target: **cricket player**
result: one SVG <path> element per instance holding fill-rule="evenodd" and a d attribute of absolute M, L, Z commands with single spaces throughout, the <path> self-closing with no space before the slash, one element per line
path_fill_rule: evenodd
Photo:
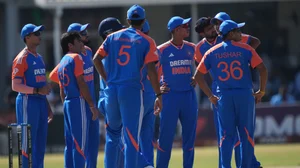
<path fill-rule="evenodd" d="M 199 64 L 203 56 L 209 49 L 218 44 L 222 42 L 222 40 L 221 36 L 218 36 L 216 29 L 215 29 L 213 24 L 211 24 L 212 20 L 211 18 L 207 17 L 201 17 L 196 23 L 195 30 L 203 39 L 197 44 L 196 49 L 195 59 Z M 260 41 L 255 37 L 243 34 L 242 35 L 242 39 L 246 37 L 247 37 L 252 40 L 242 40 L 238 42 L 241 42 L 246 43 L 250 45 L 251 44 L 253 48 L 256 48 L 260 43 Z M 234 148 L 235 152 L 235 156 L 236 166 L 239 167 L 240 163 L 240 142 L 238 136 L 236 138 L 236 142 Z M 219 129 L 217 118 L 217 109 L 213 106 L 212 106 L 214 113 L 214 121 L 217 135 L 218 143 L 219 144 L 220 143 L 220 139 L 218 137 L 218 127 Z M 216 15 L 218 19 L 220 15 L 221 15 L 224 20 L 225 20 L 231 17 L 225 13 L 220 12 L 220 13 Z M 260 162 L 257 161 L 255 156 L 253 156 L 254 162 L 253 160 L 254 166 L 256 168 L 260 167 Z M 215 81 L 213 81 L 212 84 L 212 90 L 215 95 L 216 93 L 217 87 Z M 220 166 L 221 161 L 219 160 L 219 168 Z M 214 22 L 218 22 L 220 20 L 218 20 Z M 220 160 L 220 152 L 219 154 L 219 158 Z M 211 70 L 210 73 L 212 73 Z"/>
<path fill-rule="evenodd" d="M 171 154 L 173 141 L 178 120 L 180 120 L 182 127 L 183 168 L 192 168 L 194 160 L 194 144 L 196 131 L 197 117 L 197 104 L 195 91 L 194 89 L 195 83 L 192 70 L 194 63 L 194 56 L 195 44 L 183 40 L 189 36 L 189 25 L 191 18 L 184 19 L 178 16 L 175 16 L 170 19 L 168 23 L 168 29 L 172 35 L 172 39 L 163 44 L 158 47 L 161 53 L 159 61 L 162 68 L 162 78 L 161 83 L 165 83 L 169 89 L 168 93 L 163 94 L 163 101 L 164 107 L 160 116 L 160 133 L 158 142 L 157 159 L 156 168 L 168 168 L 170 158 Z"/>
<path fill-rule="evenodd" d="M 221 33 L 219 31 L 219 27 L 222 22 L 226 20 L 231 20 L 230 16 L 227 13 L 223 12 L 219 12 L 219 13 L 215 15 L 215 17 L 211 19 L 211 24 L 213 24 L 215 28 L 215 30 L 219 33 L 217 34 Z M 259 39 L 253 36 L 247 34 L 243 34 L 242 32 L 242 38 L 240 42 L 245 43 L 249 45 L 253 48 L 256 49 L 260 44 L 261 43 Z"/>
<path fill-rule="evenodd" d="M 155 118 L 156 117 L 153 112 L 154 112 L 154 107 L 153 105 L 155 101 L 155 93 L 151 85 L 147 72 L 147 68 L 145 66 L 143 69 L 143 82 L 144 88 L 143 97 L 144 113 L 141 130 L 140 143 L 140 149 L 142 154 L 145 158 L 147 162 L 151 164 L 151 166 L 154 166 L 154 163 L 153 158 L 154 160 L 153 142 Z M 149 35 L 150 27 L 150 26 L 147 20 L 145 20 L 145 22 L 143 26 L 142 31 L 144 34 Z"/>
<path fill-rule="evenodd" d="M 32 168 L 44 167 L 44 155 L 46 146 L 48 123 L 53 119 L 53 114 L 46 97 L 50 93 L 51 89 L 47 83 L 45 64 L 42 57 L 36 50 L 41 41 L 41 33 L 44 29 L 43 25 L 38 26 L 31 24 L 26 24 L 21 31 L 21 37 L 26 46 L 16 57 L 13 62 L 12 71 L 12 90 L 18 92 L 18 95 L 16 99 L 16 115 L 18 124 L 26 123 L 31 125 L 32 153 Z M 27 133 L 26 129 L 22 129 L 22 152 L 23 168 L 28 168 L 27 137 Z"/>
<path fill-rule="evenodd" d="M 112 33 L 120 30 L 124 28 L 125 28 L 117 18 L 109 17 L 101 21 L 98 27 L 98 32 L 102 39 L 104 41 L 108 35 Z M 106 84 L 104 80 L 103 80 L 100 75 L 100 91 L 99 96 L 98 107 L 100 111 L 104 116 L 105 117 L 106 110 L 105 109 L 105 98 L 104 91 L 106 87 Z M 119 149 L 116 154 L 118 157 L 117 168 L 123 168 L 124 166 L 124 152 L 123 154 L 124 148 L 124 140 L 122 137 L 119 141 Z M 102 66 L 100 65 L 99 65 L 97 60 L 94 62 L 95 64 L 96 69 L 98 69 Z M 108 126 L 105 118 L 105 121 L 106 127 L 109 127 L 109 124 Z M 104 63 L 105 62 L 105 58 L 101 61 Z M 100 71 L 101 70 L 97 71 L 100 72 Z"/>
<path fill-rule="evenodd" d="M 158 59 L 156 48 L 156 45 L 153 39 L 145 35 L 140 31 L 145 20 L 145 11 L 140 5 L 133 5 L 127 12 L 127 17 L 130 27 L 111 34 L 106 39 L 100 47 L 94 57 L 95 64 L 99 64 L 99 73 L 105 81 L 107 85 L 104 91 L 105 97 L 105 101 L 106 119 L 108 124 L 106 137 L 105 160 L 105 166 L 108 168 L 116 168 L 118 147 L 121 135 L 122 127 L 125 141 L 125 155 L 124 168 L 133 168 L 137 167 L 139 155 L 139 141 L 142 118 L 143 118 L 143 86 L 141 82 L 142 78 L 141 73 L 143 66 L 147 65 L 149 77 L 156 94 L 155 109 L 154 113 L 158 114 L 162 107 L 161 96 L 157 74 L 155 67 L 155 63 Z M 105 61 L 103 66 L 102 59 L 106 60 Z"/>
<path fill-rule="evenodd" d="M 246 44 L 237 42 L 235 41 L 240 41 L 242 37 L 240 28 L 246 24 L 244 23 L 238 24 L 231 20 L 224 20 L 219 28 L 224 42 L 216 45 L 206 52 L 197 69 L 195 74 L 195 78 L 200 87 L 217 109 L 217 113 L 219 128 L 221 163 L 221 167 L 226 168 L 231 166 L 232 149 L 235 144 L 236 131 L 238 128 L 238 133 L 240 137 L 241 145 L 241 165 L 238 167 L 245 168 L 253 168 L 254 144 L 254 139 L 255 101 L 260 102 L 264 94 L 267 80 L 267 70 L 261 59 L 253 48 Z M 260 88 L 257 92 L 253 94 L 251 75 L 249 65 L 259 71 L 260 77 Z M 208 86 L 203 77 L 208 71 L 212 73 L 211 74 L 216 83 L 217 88 L 216 95 L 214 95 Z"/>
<path fill-rule="evenodd" d="M 95 102 L 91 93 L 92 88 L 88 88 L 92 85 L 87 84 L 84 67 L 84 62 L 82 58 L 79 54 L 81 53 L 84 46 L 83 45 L 80 34 L 77 32 L 67 32 L 62 35 L 61 42 L 61 46 L 63 50 L 64 55 L 61 61 L 57 67 L 52 71 L 50 75 L 52 80 L 56 81 L 57 75 L 58 75 L 60 87 L 60 92 L 61 98 L 64 103 L 65 135 L 66 142 L 65 155 L 65 167 L 84 168 L 86 161 L 86 157 L 88 154 L 89 133 L 89 129 L 90 117 L 94 121 L 96 120 L 99 112 L 96 106 Z M 73 153 L 70 157 L 69 152 Z"/>
<path fill-rule="evenodd" d="M 99 123 L 99 119 L 97 118 L 94 122 L 91 117 L 89 119 L 88 117 L 89 123 L 89 133 L 88 152 L 86 158 L 87 168 L 96 168 L 97 166 L 97 162 L 98 152 L 100 140 Z M 84 45 L 80 54 L 83 60 L 84 76 L 85 81 L 89 88 L 90 94 L 92 97 L 94 104 L 96 104 L 96 100 L 94 86 L 94 67 L 92 59 L 93 59 L 93 55 L 92 51 L 88 46 Z M 87 27 L 89 27 L 89 24 L 84 24 L 84 25 L 77 23 L 72 23 L 68 28 L 67 32 L 77 32 L 79 33 L 81 37 L 81 41 L 85 44 L 89 43 Z M 69 152 L 70 157 L 71 156 L 72 152 Z"/>

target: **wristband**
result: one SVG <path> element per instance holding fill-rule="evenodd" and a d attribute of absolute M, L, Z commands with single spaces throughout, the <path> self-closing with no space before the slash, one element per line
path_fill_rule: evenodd
<path fill-rule="evenodd" d="M 162 95 L 162 93 L 158 93 L 157 95 L 156 93 L 156 97 L 158 97 Z"/>
<path fill-rule="evenodd" d="M 212 94 L 208 99 L 210 99 L 214 96 Z"/>

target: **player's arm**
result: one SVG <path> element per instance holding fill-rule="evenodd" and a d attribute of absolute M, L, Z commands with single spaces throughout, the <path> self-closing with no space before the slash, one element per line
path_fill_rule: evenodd
<path fill-rule="evenodd" d="M 60 96 L 62 103 L 64 103 L 65 97 L 64 90 L 61 86 L 60 89 Z"/>
<path fill-rule="evenodd" d="M 194 78 L 198 84 L 200 88 L 207 96 L 211 102 L 215 105 L 217 104 L 217 102 L 218 98 L 214 95 L 213 94 L 206 81 L 204 78 L 204 75 L 208 73 L 207 67 L 206 66 L 204 62 L 206 57 L 206 54 L 199 64 L 196 71 L 194 75 Z"/>
<path fill-rule="evenodd" d="M 157 51 L 157 47 L 153 39 L 148 39 L 149 43 L 149 50 L 146 55 L 145 58 L 144 64 L 148 65 L 147 66 L 148 74 L 151 84 L 156 95 L 156 98 L 154 106 L 154 113 L 155 115 L 159 114 L 162 109 L 162 100 L 161 95 L 160 86 L 158 78 L 158 74 L 154 63 L 158 61 L 159 54 Z"/>
<path fill-rule="evenodd" d="M 48 123 L 50 123 L 52 121 L 53 117 L 53 113 L 49 102 L 48 99 L 46 99 L 48 108 Z"/>
<path fill-rule="evenodd" d="M 256 49 L 261 43 L 261 42 L 258 38 L 253 36 L 249 36 L 249 44 L 252 48 Z"/>
<path fill-rule="evenodd" d="M 99 48 L 95 54 L 93 58 L 93 60 L 95 67 L 97 71 L 101 76 L 104 80 L 105 82 L 107 78 L 107 77 L 102 60 L 103 59 L 108 55 L 107 52 L 107 46 L 108 44 L 107 39 L 106 39 Z"/>
<path fill-rule="evenodd" d="M 268 77 L 268 74 L 267 69 L 262 60 L 253 48 L 251 51 L 252 54 L 251 61 L 250 65 L 251 63 L 252 68 L 256 68 L 258 70 L 260 78 L 259 90 L 254 94 L 256 101 L 256 103 L 260 102 L 262 97 L 264 96 L 266 88 L 267 81 Z"/>
<path fill-rule="evenodd" d="M 41 94 L 45 95 L 49 94 L 50 90 L 50 89 L 47 85 L 41 88 L 36 88 L 28 86 L 25 84 L 23 84 L 24 76 L 26 74 L 24 74 L 28 67 L 26 60 L 26 58 L 18 58 L 20 59 L 16 59 L 13 63 L 12 72 L 12 90 L 18 92 L 26 94 Z"/>

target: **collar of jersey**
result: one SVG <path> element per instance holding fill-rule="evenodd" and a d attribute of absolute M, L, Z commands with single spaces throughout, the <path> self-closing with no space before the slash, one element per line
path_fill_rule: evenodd
<path fill-rule="evenodd" d="M 215 45 L 217 41 L 217 36 L 214 41 L 212 42 L 214 43 L 210 43 L 205 37 L 204 39 L 209 45 L 214 46 Z"/>
<path fill-rule="evenodd" d="M 185 43 L 184 40 L 181 46 L 177 46 L 172 43 L 170 39 L 169 43 L 177 49 L 180 49 L 178 50 L 182 49 Z"/>
<path fill-rule="evenodd" d="M 27 52 L 35 56 L 36 58 L 38 55 L 38 53 L 33 53 L 30 51 L 29 51 L 27 47 L 25 48 L 26 52 Z"/>

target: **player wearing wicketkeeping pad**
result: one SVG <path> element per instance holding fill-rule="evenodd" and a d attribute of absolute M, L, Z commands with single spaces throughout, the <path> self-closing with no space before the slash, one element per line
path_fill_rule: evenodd
<path fill-rule="evenodd" d="M 96 106 L 91 93 L 89 92 L 93 89 L 88 87 L 92 86 L 86 83 L 84 73 L 84 63 L 81 56 L 78 54 L 82 52 L 83 45 L 81 38 L 78 32 L 69 32 L 63 34 L 61 40 L 61 46 L 63 50 L 64 55 L 58 66 L 51 72 L 50 76 L 51 80 L 57 82 L 58 77 L 60 88 L 60 94 L 61 98 L 64 103 L 64 122 L 66 147 L 65 152 L 65 167 L 84 168 L 86 161 L 86 157 L 88 153 L 89 131 L 89 125 L 90 121 L 89 118 L 92 118 L 92 120 L 96 120 L 99 112 Z M 70 157 L 69 152 L 73 153 Z"/>
<path fill-rule="evenodd" d="M 222 40 L 222 36 L 218 36 L 216 29 L 219 28 L 219 24 L 221 24 L 221 20 L 226 20 L 230 18 L 229 15 L 223 12 L 220 12 L 213 18 L 202 17 L 197 21 L 195 27 L 195 31 L 203 38 L 196 46 L 196 50 L 195 59 L 199 64 L 203 56 L 209 49 L 223 41 Z M 255 49 L 260 43 L 259 39 L 250 35 L 242 34 L 242 40 L 238 41 L 240 42 L 249 44 L 251 47 Z M 239 167 L 240 163 L 240 142 L 238 136 L 236 138 L 236 144 L 234 148 L 235 152 L 235 158 L 236 166 Z M 217 110 L 213 105 L 212 108 L 214 112 L 214 122 L 216 130 L 216 132 L 218 135 L 219 125 L 218 127 L 217 116 Z M 217 87 L 215 82 L 213 78 L 212 86 L 212 90 L 214 94 L 216 94 L 217 88 Z M 260 167 L 260 162 L 257 161 L 255 156 L 253 156 L 254 161 L 254 167 Z M 219 168 L 221 163 L 220 158 L 220 153 L 219 156 Z M 220 140 L 217 135 L 218 143 L 219 145 Z M 214 29 L 214 25 L 211 23 L 217 24 Z"/>
<path fill-rule="evenodd" d="M 87 168 L 96 168 L 97 166 L 97 162 L 98 152 L 100 140 L 99 123 L 99 119 L 97 118 L 94 122 L 91 117 L 86 119 L 90 120 L 89 121 L 89 125 L 88 127 L 89 131 L 88 146 L 88 150 L 86 158 L 86 164 Z M 85 81 L 89 88 L 90 94 L 92 97 L 94 104 L 96 104 L 96 100 L 94 86 L 94 69 L 93 60 L 92 62 L 93 55 L 92 51 L 89 47 L 85 45 L 82 49 L 80 55 L 82 58 L 84 65 L 83 63 L 84 73 L 84 77 Z M 84 24 L 84 25 L 77 23 L 72 23 L 68 28 L 67 32 L 77 32 L 79 33 L 81 37 L 81 41 L 85 44 L 89 43 L 88 37 L 88 33 L 87 29 L 89 26 L 89 24 Z M 70 155 L 73 153 L 71 152 L 68 154 Z"/>
<path fill-rule="evenodd" d="M 37 47 L 40 43 L 41 39 L 40 37 L 41 33 L 44 29 L 44 26 L 38 26 L 31 24 L 27 24 L 22 28 L 21 37 L 26 46 L 16 57 L 13 62 L 12 71 L 12 90 L 19 92 L 16 101 L 16 115 L 18 124 L 26 123 L 31 125 L 32 153 L 32 164 L 33 168 L 42 167 L 44 166 L 44 157 L 47 137 L 48 123 L 52 120 L 53 114 L 47 100 L 46 96 L 52 90 L 47 83 L 45 65 L 42 56 L 36 52 Z M 22 134 L 22 152 L 23 168 L 28 168 L 27 139 L 27 131 L 23 127 Z"/>
<path fill-rule="evenodd" d="M 180 120 L 182 127 L 182 133 L 183 165 L 184 168 L 192 168 L 194 160 L 194 144 L 196 131 L 197 117 L 197 104 L 195 91 L 194 89 L 195 83 L 193 76 L 194 55 L 195 45 L 183 40 L 189 36 L 189 24 L 192 18 L 184 19 L 178 16 L 175 16 L 170 19 L 168 23 L 168 29 L 172 34 L 172 39 L 158 47 L 160 51 L 160 57 L 159 61 L 162 69 L 162 76 L 161 83 L 166 84 L 169 88 L 169 92 L 164 94 L 163 95 L 163 101 L 164 107 L 160 116 L 160 132 L 157 149 L 157 159 L 156 168 L 168 168 L 171 154 L 173 141 L 178 120 Z"/>
<path fill-rule="evenodd" d="M 232 149 L 235 143 L 236 132 L 237 128 L 240 138 L 242 151 L 241 162 L 240 168 L 253 168 L 254 142 L 254 131 L 255 109 L 255 103 L 260 101 L 264 94 L 267 78 L 267 70 L 261 59 L 253 48 L 246 44 L 235 42 L 236 41 L 240 41 L 241 37 L 240 27 L 244 26 L 245 23 L 238 24 L 230 20 L 225 20 L 220 26 L 220 32 L 224 41 L 207 51 L 200 63 L 195 74 L 195 78 L 200 87 L 209 98 L 210 101 L 215 105 L 217 109 L 219 129 L 221 164 L 222 168 L 231 168 L 231 163 Z M 260 90 L 253 94 L 251 74 L 250 72 L 249 65 L 259 71 L 260 77 Z M 209 70 L 212 76 L 215 80 L 218 88 L 217 95 L 216 97 L 209 88 L 203 77 Z"/>
<path fill-rule="evenodd" d="M 94 61 L 97 60 L 99 64 L 103 67 L 101 60 L 105 58 L 104 68 L 98 70 L 101 75 L 106 82 L 107 86 L 104 91 L 105 97 L 105 102 L 106 118 L 108 125 L 107 129 L 105 153 L 105 166 L 108 168 L 116 168 L 117 155 L 115 155 L 117 152 L 122 128 L 125 128 L 123 130 L 125 142 L 125 168 L 133 168 L 137 167 L 139 155 L 139 141 L 142 117 L 143 117 L 143 98 L 142 92 L 143 86 L 141 82 L 141 69 L 147 64 L 150 79 L 158 98 L 156 99 L 155 106 L 155 113 L 159 113 L 162 106 L 157 73 L 155 69 L 155 63 L 158 59 L 156 48 L 154 40 L 140 32 L 145 19 L 145 12 L 143 8 L 138 5 L 133 5 L 127 12 L 128 23 L 132 26 L 126 29 L 123 29 L 117 32 L 110 34 L 99 48 L 94 57 Z"/>

